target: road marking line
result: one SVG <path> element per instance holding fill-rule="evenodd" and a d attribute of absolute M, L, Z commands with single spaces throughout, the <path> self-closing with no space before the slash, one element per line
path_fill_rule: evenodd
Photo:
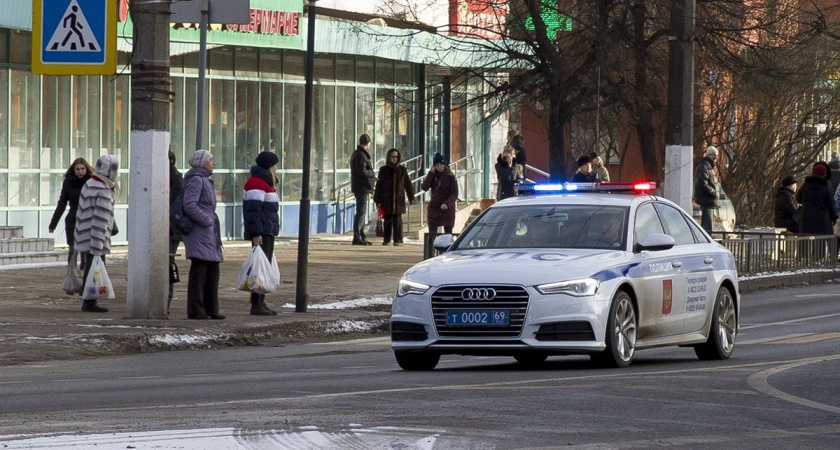
<path fill-rule="evenodd" d="M 744 341 L 738 341 L 735 343 L 739 346 L 746 345 L 761 344 L 781 340 L 812 335 L 808 333 L 795 333 L 793 334 L 789 334 L 787 335 L 756 339 Z"/>
<path fill-rule="evenodd" d="M 317 346 L 338 345 L 352 345 L 356 344 L 379 345 L 390 345 L 390 337 L 378 337 L 374 338 L 367 338 L 351 340 L 342 341 L 324 342 L 312 343 L 307 345 Z"/>
<path fill-rule="evenodd" d="M 739 330 L 744 330 L 779 325 L 783 325 L 818 319 L 828 318 L 840 316 L 840 313 L 830 314 L 824 315 L 807 317 L 798 319 L 793 319 L 785 321 L 776 322 L 761 324 L 741 326 Z"/>
<path fill-rule="evenodd" d="M 840 332 L 832 332 L 828 333 L 815 334 L 799 337 L 795 337 L 786 339 L 782 339 L 774 341 L 769 342 L 769 344 L 801 344 L 817 342 L 827 340 L 836 339 L 840 338 Z"/>
<path fill-rule="evenodd" d="M 804 294 L 796 295 L 793 297 L 800 298 L 823 297 L 840 297 L 840 293 L 834 294 L 821 294 L 817 293 L 819 294 Z"/>
<path fill-rule="evenodd" d="M 768 382 L 768 378 L 774 375 L 793 368 L 820 362 L 831 361 L 840 359 L 840 355 L 822 356 L 789 363 L 784 365 L 768 369 L 754 374 L 748 377 L 747 381 L 749 385 L 758 391 L 776 398 L 810 408 L 822 410 L 836 414 L 840 414 L 840 407 L 828 405 L 789 394 L 772 387 Z"/>

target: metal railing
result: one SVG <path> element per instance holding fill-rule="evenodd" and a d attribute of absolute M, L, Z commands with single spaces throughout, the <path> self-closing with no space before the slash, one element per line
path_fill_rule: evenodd
<path fill-rule="evenodd" d="M 750 231 L 734 232 L 716 231 L 711 233 L 712 237 L 732 252 L 735 258 L 737 269 L 739 275 L 751 275 L 769 272 L 792 271 L 813 268 L 837 268 L 837 238 L 833 235 L 799 235 L 769 231 Z"/>

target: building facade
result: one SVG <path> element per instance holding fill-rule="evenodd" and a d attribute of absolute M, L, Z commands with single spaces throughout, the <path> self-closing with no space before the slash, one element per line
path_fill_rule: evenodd
<path fill-rule="evenodd" d="M 343 233 L 352 228 L 353 201 L 344 202 L 343 191 L 349 179 L 349 158 L 360 134 L 367 133 L 373 138 L 372 155 L 377 166 L 383 164 L 385 151 L 393 147 L 402 150 L 404 160 L 416 156 L 420 171 L 429 168 L 432 153 L 443 152 L 453 161 L 462 160 L 470 173 L 458 182 L 471 186 L 463 191 L 472 199 L 488 196 L 492 165 L 486 166 L 491 148 L 502 147 L 505 126 L 480 120 L 486 115 L 478 106 L 467 105 L 469 99 L 483 90 L 480 81 L 450 79 L 443 67 L 468 63 L 475 56 L 433 52 L 436 35 L 393 29 L 319 16 L 316 25 L 314 108 L 311 175 L 312 233 Z M 131 99 L 130 58 L 133 29 L 127 1 L 120 5 L 118 32 L 118 73 L 113 76 L 41 76 L 30 73 L 31 5 L 0 4 L 0 128 L 0 225 L 23 225 L 26 237 L 44 237 L 59 194 L 64 173 L 75 157 L 83 157 L 93 164 L 101 154 L 119 155 L 122 165 L 117 183 L 117 219 L 122 230 L 127 227 Z M 243 185 L 255 156 L 261 151 L 276 151 L 280 157 L 277 188 L 281 201 L 281 235 L 297 235 L 302 169 L 304 90 L 304 40 L 307 32 L 303 0 L 251 0 L 251 23 L 247 25 L 215 25 L 208 32 L 208 43 L 203 140 L 218 162 L 213 176 L 224 239 L 242 238 L 241 198 Z M 182 170 L 196 145 L 199 29 L 190 23 L 171 25 L 171 147 Z M 63 220 L 53 236 L 59 246 L 64 243 Z"/>

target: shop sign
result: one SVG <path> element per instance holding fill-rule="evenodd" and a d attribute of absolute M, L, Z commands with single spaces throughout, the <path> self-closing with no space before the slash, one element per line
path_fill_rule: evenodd
<path fill-rule="evenodd" d="M 449 6 L 450 12 L 450 33 L 455 36 L 472 37 L 479 37 L 489 39 L 501 39 L 505 30 L 508 11 L 507 3 L 496 0 L 450 0 Z"/>

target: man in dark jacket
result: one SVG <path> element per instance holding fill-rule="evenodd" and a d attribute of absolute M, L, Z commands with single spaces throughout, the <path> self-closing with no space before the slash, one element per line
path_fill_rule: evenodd
<path fill-rule="evenodd" d="M 498 200 L 502 200 L 516 195 L 515 185 L 517 178 L 517 166 L 513 154 L 502 152 L 497 158 L 497 163 L 495 164 L 495 168 L 498 180 Z"/>
<path fill-rule="evenodd" d="M 713 226 L 712 221 L 713 211 L 711 210 L 720 208 L 720 188 L 714 168 L 718 157 L 718 150 L 713 146 L 709 146 L 706 150 L 704 156 L 695 167 L 694 176 L 694 202 L 701 206 L 701 227 L 708 232 L 712 232 Z"/>
<path fill-rule="evenodd" d="M 351 178 L 351 190 L 355 197 L 356 207 L 353 224 L 353 245 L 373 245 L 366 238 L 364 230 L 367 220 L 367 209 L 374 186 L 375 180 L 375 173 L 372 164 L 370 155 L 368 151 L 370 147 L 371 141 L 370 137 L 366 134 L 362 134 L 359 139 L 359 143 L 356 149 L 351 156 L 350 160 Z"/>
<path fill-rule="evenodd" d="M 833 199 L 833 194 L 830 189 L 830 181 L 826 179 L 826 166 L 819 164 L 815 164 L 812 169 L 813 175 L 806 177 L 802 186 L 796 194 L 796 199 L 803 207 L 802 218 L 799 224 L 799 232 L 804 234 L 819 235 L 828 235 L 833 234 L 833 224 L 838 218 Z"/>
<path fill-rule="evenodd" d="M 777 191 L 775 197 L 774 220 L 774 226 L 777 228 L 784 228 L 791 233 L 798 233 L 799 229 L 798 224 L 794 218 L 794 214 L 799 206 L 795 199 L 795 195 L 797 188 L 797 182 L 793 176 L 788 176 L 782 180 L 781 186 Z"/>

